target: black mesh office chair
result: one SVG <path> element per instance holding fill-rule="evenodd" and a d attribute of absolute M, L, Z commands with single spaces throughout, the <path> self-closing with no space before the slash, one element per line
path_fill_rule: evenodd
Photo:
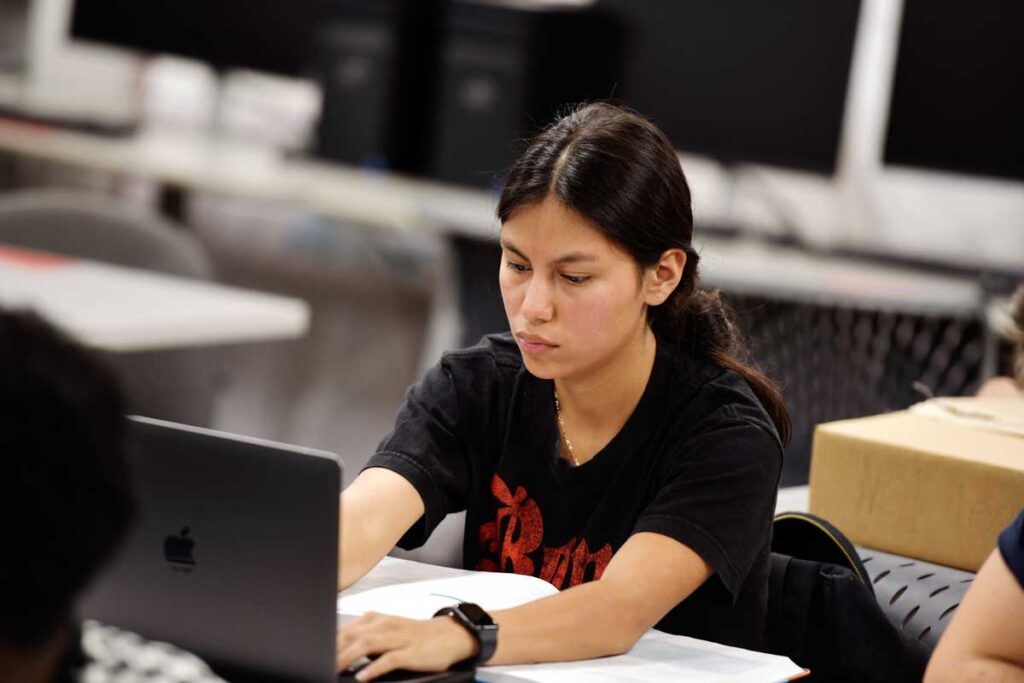
<path fill-rule="evenodd" d="M 858 547 L 858 552 L 874 588 L 876 598 L 891 623 L 923 643 L 930 650 L 934 649 L 975 577 L 973 573 L 871 549 Z"/>
<path fill-rule="evenodd" d="M 781 486 L 806 484 L 814 427 L 821 423 L 903 409 L 928 397 L 929 392 L 935 395 L 971 395 L 982 379 L 986 352 L 984 323 L 979 312 L 961 317 L 854 307 L 837 303 L 816 303 L 725 293 L 749 339 L 753 356 L 779 384 L 793 420 L 792 440 L 787 447 Z"/>

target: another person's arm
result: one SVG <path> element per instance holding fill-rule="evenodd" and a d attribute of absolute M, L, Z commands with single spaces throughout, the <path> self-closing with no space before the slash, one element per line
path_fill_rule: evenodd
<path fill-rule="evenodd" d="M 1011 377 L 999 376 L 988 379 L 976 392 L 976 396 L 984 398 L 1024 398 L 1024 390 L 1019 382 Z"/>
<path fill-rule="evenodd" d="M 1015 343 L 1016 348 L 1013 366 L 1014 377 L 1002 376 L 993 377 L 986 381 L 978 390 L 976 395 L 980 397 L 993 398 L 1024 398 L 1024 283 L 1018 287 L 1011 303 L 1014 326 L 1013 330 L 1008 331 L 1009 338 Z"/>
<path fill-rule="evenodd" d="M 1024 590 L 997 549 L 991 554 L 982 567 L 931 658 L 926 674 L 925 683 L 983 681 L 995 683 L 1024 680 Z"/>

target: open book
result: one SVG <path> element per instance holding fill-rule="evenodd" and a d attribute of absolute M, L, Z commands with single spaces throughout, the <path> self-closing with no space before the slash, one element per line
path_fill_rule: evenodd
<path fill-rule="evenodd" d="M 341 594 L 338 601 L 338 612 L 343 616 L 357 616 L 369 611 L 420 619 L 429 619 L 440 609 L 463 602 L 474 602 L 489 612 L 505 609 L 555 594 L 559 591 L 550 583 L 531 576 L 454 569 L 387 557 L 368 575 Z"/>
<path fill-rule="evenodd" d="M 492 683 L 574 683 L 578 681 L 654 683 L 773 683 L 800 677 L 807 672 L 786 658 L 716 644 L 691 638 L 667 634 L 651 629 L 627 654 L 591 660 L 510 666 L 481 667 L 477 672 L 477 680 Z M 412 618 L 429 618 L 440 608 L 463 602 L 475 602 L 488 611 L 504 609 L 558 593 L 552 585 L 538 578 L 513 574 L 481 572 L 441 567 L 387 557 L 365 577 L 338 596 L 338 615 L 343 620 L 371 611 Z"/>

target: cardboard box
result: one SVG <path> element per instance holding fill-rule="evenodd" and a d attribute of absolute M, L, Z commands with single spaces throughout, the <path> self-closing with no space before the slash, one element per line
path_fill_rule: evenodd
<path fill-rule="evenodd" d="M 859 545 L 975 572 L 994 548 L 999 533 L 1024 507 L 1024 399 L 935 399 L 905 411 L 820 425 L 815 431 L 810 478 L 809 510 L 833 523 Z"/>

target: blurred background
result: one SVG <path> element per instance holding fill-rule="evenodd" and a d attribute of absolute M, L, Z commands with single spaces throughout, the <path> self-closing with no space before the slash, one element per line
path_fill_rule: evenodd
<path fill-rule="evenodd" d="M 443 351 L 506 328 L 497 287 L 495 199 L 505 170 L 526 138 L 572 102 L 611 98 L 649 115 L 674 141 L 692 187 L 705 285 L 721 288 L 737 310 L 758 361 L 780 382 L 795 422 L 782 483 L 805 484 L 814 424 L 905 407 L 928 395 L 964 395 L 1006 367 L 1006 297 L 1024 276 L 1024 4 L 1013 0 L 776 0 L 612 0 L 547 2 L 463 0 L 0 0 L 0 242 L 287 297 L 309 312 L 302 329 L 273 339 L 251 335 L 105 346 L 129 384 L 137 412 L 337 451 L 353 475 L 388 429 L 408 387 Z M 0 304 L 12 302 L 13 271 L 0 269 Z M 67 326 L 100 301 L 78 293 Z M 139 319 L 117 307 L 106 323 L 126 330 Z M 42 302 L 34 283 L 17 302 Z M 136 289 L 136 305 L 159 310 Z"/>

